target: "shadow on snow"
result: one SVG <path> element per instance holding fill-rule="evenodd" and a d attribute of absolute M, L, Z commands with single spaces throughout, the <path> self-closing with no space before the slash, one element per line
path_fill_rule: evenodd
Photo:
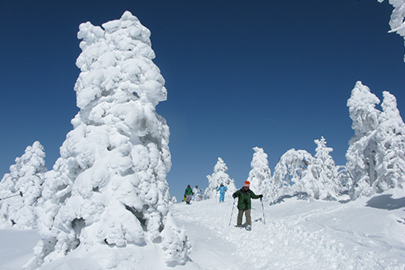
<path fill-rule="evenodd" d="M 404 207 L 405 207 L 405 197 L 403 198 L 394 199 L 391 194 L 386 194 L 384 195 L 376 196 L 372 198 L 367 202 L 366 206 L 369 207 L 381 209 L 392 210 L 398 209 Z"/>

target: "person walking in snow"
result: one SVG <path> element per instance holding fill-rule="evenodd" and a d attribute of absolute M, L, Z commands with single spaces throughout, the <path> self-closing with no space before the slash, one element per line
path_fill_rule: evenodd
<path fill-rule="evenodd" d="M 257 195 L 252 191 L 250 190 L 249 185 L 250 187 L 250 183 L 249 181 L 245 181 L 243 187 L 232 195 L 234 199 L 238 198 L 238 203 L 237 207 L 239 211 L 238 212 L 237 223 L 237 227 L 242 227 L 243 212 L 244 214 L 245 212 L 246 225 L 246 229 L 249 230 L 251 229 L 251 199 L 260 199 L 264 196 L 262 195 Z"/>
<path fill-rule="evenodd" d="M 224 202 L 225 193 L 227 190 L 227 188 L 222 184 L 221 184 L 217 191 L 221 192 L 220 193 L 219 203 L 220 202 Z"/>
<path fill-rule="evenodd" d="M 190 204 L 190 202 L 192 198 L 193 192 L 190 186 L 191 185 L 188 185 L 185 191 L 185 194 L 184 195 L 186 199 L 186 204 Z"/>

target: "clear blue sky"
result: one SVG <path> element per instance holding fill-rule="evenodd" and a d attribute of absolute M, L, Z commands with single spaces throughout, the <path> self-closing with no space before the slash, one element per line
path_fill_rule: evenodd
<path fill-rule="evenodd" d="M 21 156 L 27 146 L 38 140 L 45 147 L 47 168 L 51 169 L 59 154 L 59 148 L 72 128 L 70 121 L 78 111 L 73 87 L 79 73 L 75 61 L 81 51 L 77 37 L 79 23 L 89 21 L 96 25 L 119 18 L 128 9 L 152 32 L 151 41 L 157 57 L 154 61 L 166 80 L 168 100 L 157 105 L 157 112 L 167 119 L 171 131 L 170 144 L 173 166 L 167 178 L 172 195 L 180 199 L 187 184 L 204 188 L 208 185 L 206 176 L 212 173 L 219 156 L 228 164 L 228 173 L 238 187 L 248 176 L 254 146 L 262 147 L 269 156 L 270 169 L 273 171 L 279 157 L 291 148 L 302 149 L 314 154 L 315 147 L 314 140 L 325 136 L 337 164 L 346 164 L 345 153 L 353 133 L 346 103 L 355 84 L 359 80 L 381 99 L 383 90 L 388 90 L 397 97 L 399 111 L 405 112 L 405 85 L 404 40 L 398 34 L 389 34 L 389 19 L 393 8 L 386 2 L 380 4 L 376 0 L 250 1 L 192 1 L 119 0 L 109 1 L 27 1 L 0 1 L 0 84 L 2 96 L 0 103 L 0 175 L 7 173 L 15 158 Z"/>

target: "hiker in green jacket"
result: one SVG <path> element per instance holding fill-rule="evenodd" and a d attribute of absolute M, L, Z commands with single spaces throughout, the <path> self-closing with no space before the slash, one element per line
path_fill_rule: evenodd
<path fill-rule="evenodd" d="M 243 187 L 232 195 L 234 198 L 238 198 L 238 203 L 237 207 L 239 211 L 238 213 L 237 222 L 237 227 L 242 227 L 243 212 L 244 214 L 245 212 L 246 224 L 246 229 L 249 230 L 251 229 L 251 199 L 260 199 L 264 196 L 262 195 L 258 195 L 254 194 L 254 192 L 249 189 L 250 183 L 249 181 L 245 181 Z"/>
<path fill-rule="evenodd" d="M 186 204 L 190 204 L 190 203 L 193 193 L 192 189 L 191 189 L 190 185 L 188 185 L 185 191 L 185 194 L 184 195 L 186 199 Z"/>

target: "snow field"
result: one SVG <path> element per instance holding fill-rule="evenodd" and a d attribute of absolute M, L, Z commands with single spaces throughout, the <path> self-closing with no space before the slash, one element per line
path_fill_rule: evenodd
<path fill-rule="evenodd" d="M 23 268 L 21 266 L 27 262 L 33 255 L 32 249 L 40 238 L 40 237 L 35 230 L 26 230 L 6 229 L 2 229 L 0 232 L 0 270 L 20 270 Z"/>
<path fill-rule="evenodd" d="M 252 200 L 252 231 L 248 231 L 234 227 L 236 223 L 237 210 L 235 205 L 233 212 L 231 226 L 229 223 L 232 211 L 233 201 L 228 200 L 224 203 L 219 203 L 215 200 L 195 202 L 191 205 L 179 204 L 174 205 L 174 216 L 179 225 L 184 225 L 193 247 L 193 251 L 190 256 L 193 262 L 203 269 L 281 269 L 405 269 L 405 249 L 404 240 L 405 226 L 397 221 L 397 214 L 391 213 L 387 210 L 364 207 L 364 200 L 345 204 L 337 202 L 311 202 L 293 199 L 270 207 L 265 203 L 265 225 L 263 221 L 262 207 L 259 200 Z M 402 242 L 395 238 L 394 232 L 402 234 Z M 206 248 L 201 242 L 209 243 L 209 251 L 202 249 Z M 199 253 L 217 255 L 205 257 Z M 401 210 L 396 211 L 402 215 Z M 219 268 L 218 262 L 222 262 Z"/>
<path fill-rule="evenodd" d="M 342 198 L 342 202 L 314 201 L 306 201 L 292 198 L 271 206 L 264 202 L 265 218 L 266 224 L 263 223 L 262 205 L 259 200 L 253 200 L 252 209 L 252 231 L 236 228 L 237 209 L 232 200 L 226 198 L 224 203 L 219 203 L 217 199 L 194 202 L 189 206 L 183 202 L 172 205 L 170 210 L 177 225 L 185 229 L 192 246 L 191 252 L 185 264 L 172 266 L 166 264 L 160 244 L 149 242 L 142 246 L 130 244 L 123 248 L 97 244 L 89 249 L 82 245 L 64 257 L 42 266 L 40 270 L 60 269 L 69 270 L 88 270 L 111 269 L 130 270 L 134 269 L 149 270 L 221 270 L 272 269 L 380 269 L 397 270 L 405 268 L 405 191 L 397 190 L 377 195 L 371 198 L 360 198 L 355 201 L 344 203 L 347 198 Z M 36 230 L 2 229 L 0 233 L 0 270 L 14 270 L 21 269 L 33 255 L 32 250 L 39 238 Z M 228 224 L 232 214 L 231 225 Z"/>

